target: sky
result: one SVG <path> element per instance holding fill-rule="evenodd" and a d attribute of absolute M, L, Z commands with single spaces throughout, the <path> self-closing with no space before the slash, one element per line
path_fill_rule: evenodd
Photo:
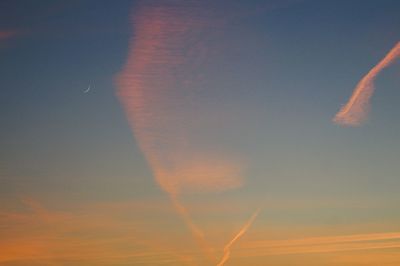
<path fill-rule="evenodd" d="M 181 0 L 43 0 L 39 1 L 2 0 L 0 6 L 0 265 L 258 265 L 400 265 L 400 140 L 400 90 L 400 2 L 393 0 L 353 0 L 347 1 L 287 0 L 219 1 Z"/>

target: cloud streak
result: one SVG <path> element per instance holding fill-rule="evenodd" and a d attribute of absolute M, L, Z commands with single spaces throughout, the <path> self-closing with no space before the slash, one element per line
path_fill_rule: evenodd
<path fill-rule="evenodd" d="M 400 232 L 391 232 L 387 233 L 376 233 L 321 237 L 283 240 L 265 241 L 255 241 L 244 243 L 242 244 L 239 256 L 268 256 L 275 255 L 296 254 L 329 253 L 347 251 L 368 250 L 379 249 L 400 248 Z"/>
<path fill-rule="evenodd" d="M 363 77 L 354 90 L 352 95 L 348 102 L 343 106 L 335 116 L 333 120 L 337 124 L 345 126 L 359 126 L 366 120 L 370 106 L 370 99 L 374 93 L 375 87 L 374 82 L 378 74 L 385 68 L 391 65 L 400 55 L 400 42 L 398 42 L 380 62 L 375 66 Z"/>
<path fill-rule="evenodd" d="M 154 202 L 121 202 L 91 203 L 66 207 L 61 210 L 49 209 L 33 198 L 28 198 L 23 201 L 25 207 L 17 211 L 9 212 L 8 208 L 0 209 L 0 237 L 0 264 L 37 265 L 61 265 L 73 261 L 79 264 L 95 265 L 134 264 L 159 265 L 212 265 L 208 263 L 196 263 L 202 256 L 195 246 L 191 246 L 173 231 L 160 228 L 158 223 L 152 224 L 152 219 L 144 218 L 160 211 L 165 218 L 166 211 L 171 210 L 163 201 L 154 210 Z M 400 232 L 391 232 L 338 235 L 279 240 L 255 240 L 251 238 L 241 239 L 257 217 L 257 210 L 233 238 L 225 246 L 223 259 L 219 265 L 227 265 L 228 259 L 233 261 L 239 259 L 250 258 L 264 262 L 268 256 L 268 261 L 272 261 L 279 256 L 302 255 L 314 260 L 313 254 L 320 254 L 325 260 L 321 265 L 327 264 L 338 265 L 350 260 L 347 264 L 351 265 L 365 261 L 367 265 L 376 265 L 379 259 L 387 255 L 391 251 L 397 255 L 400 247 Z M 397 265 L 399 261 L 398 256 L 383 259 Z M 368 256 L 374 263 L 369 263 L 364 256 Z M 351 254 L 359 257 L 347 258 Z M 343 261 L 336 264 L 336 260 Z"/>
<path fill-rule="evenodd" d="M 148 265 L 168 264 L 173 265 L 193 265 L 191 257 L 201 255 L 192 250 L 188 245 L 184 246 L 176 242 L 165 244 L 166 240 L 161 240 L 160 233 L 144 217 L 155 211 L 152 203 L 129 202 L 119 203 L 99 203 L 74 206 L 61 211 L 49 209 L 33 198 L 26 198 L 22 202 L 25 207 L 19 211 L 11 212 L 5 209 L 0 209 L 0 238 L 0 264 L 37 265 L 59 265 L 74 261 L 80 264 L 90 265 L 133 264 L 142 263 Z M 177 235 L 172 233 L 167 237 L 177 239 Z M 144 233 L 145 229 L 152 233 Z M 169 232 L 162 232 L 165 236 Z"/>
<path fill-rule="evenodd" d="M 231 248 L 235 242 L 245 234 L 252 224 L 258 215 L 260 211 L 260 209 L 258 209 L 250 218 L 239 231 L 225 246 L 224 248 L 224 252 L 221 261 L 216 265 L 218 266 L 222 266 L 229 260 L 231 251 Z"/>

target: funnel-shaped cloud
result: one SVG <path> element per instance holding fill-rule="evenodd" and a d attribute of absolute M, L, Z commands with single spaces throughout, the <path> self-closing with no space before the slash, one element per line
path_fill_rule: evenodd
<path fill-rule="evenodd" d="M 220 131 L 220 124 L 227 120 L 219 105 L 197 96 L 199 85 L 199 68 L 206 59 L 209 48 L 206 39 L 213 27 L 209 27 L 219 20 L 205 8 L 201 1 L 152 1 L 143 3 L 133 17 L 134 36 L 131 40 L 127 62 L 117 78 L 118 96 L 124 108 L 137 142 L 147 161 L 156 180 L 162 189 L 168 193 L 176 210 L 209 258 L 215 258 L 201 231 L 193 222 L 187 210 L 178 199 L 184 191 L 219 191 L 237 187 L 242 184 L 241 177 L 242 163 L 233 153 L 217 141 L 221 139 L 214 137 L 226 134 Z M 201 88 L 203 92 L 212 88 Z"/>
<path fill-rule="evenodd" d="M 348 102 L 344 105 L 336 115 L 333 120 L 337 124 L 348 126 L 357 126 L 362 124 L 366 119 L 368 114 L 369 108 L 369 102 L 372 95 L 375 89 L 374 82 L 377 75 L 385 68 L 391 65 L 400 55 L 400 42 L 398 42 L 386 56 L 364 76 L 361 80 L 357 85 L 351 97 Z"/>
<path fill-rule="evenodd" d="M 166 1 L 167 4 L 152 6 L 144 6 L 133 16 L 134 34 L 131 43 L 127 63 L 117 79 L 119 89 L 118 95 L 124 107 L 137 141 L 149 164 L 160 186 L 169 193 L 175 195 L 185 190 L 220 190 L 236 187 L 241 184 L 240 177 L 241 166 L 237 159 L 232 158 L 231 153 L 225 152 L 222 146 L 218 147 L 207 145 L 207 141 L 203 135 L 211 135 L 219 129 L 210 125 L 215 122 L 215 117 L 206 118 L 206 108 L 196 98 L 193 91 L 196 73 L 196 66 L 202 58 L 196 51 L 202 51 L 203 56 L 208 47 L 200 41 L 207 31 L 210 23 L 205 11 L 196 6 L 172 4 L 177 1 Z M 218 112 L 213 115 L 218 117 Z M 219 117 L 222 122 L 224 117 Z"/>

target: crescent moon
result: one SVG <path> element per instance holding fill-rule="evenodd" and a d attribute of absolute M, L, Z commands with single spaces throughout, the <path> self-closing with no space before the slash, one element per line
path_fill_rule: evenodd
<path fill-rule="evenodd" d="M 90 84 L 86 90 L 84 90 L 84 94 L 85 93 L 89 92 L 91 88 L 90 86 Z"/>

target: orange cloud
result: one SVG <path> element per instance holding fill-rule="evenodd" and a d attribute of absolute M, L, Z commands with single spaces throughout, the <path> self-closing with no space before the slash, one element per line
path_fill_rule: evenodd
<path fill-rule="evenodd" d="M 334 117 L 333 121 L 338 124 L 348 126 L 356 126 L 360 125 L 365 121 L 368 114 L 369 108 L 369 102 L 372 95 L 375 89 L 374 82 L 378 74 L 385 68 L 391 65 L 400 55 L 400 42 L 398 42 L 384 58 L 365 75 L 357 85 L 350 99 L 340 110 Z"/>
<path fill-rule="evenodd" d="M 342 253 L 338 254 L 331 259 L 334 265 L 362 265 L 366 266 L 385 265 L 400 265 L 400 260 L 399 253 L 394 249 L 388 249 L 383 252 L 380 250 L 368 250 L 348 253 Z"/>
<path fill-rule="evenodd" d="M 177 246 L 173 243 L 160 240 L 159 232 L 153 235 L 142 232 L 150 229 L 141 222 L 129 217 L 126 213 L 133 213 L 137 214 L 143 212 L 143 204 L 130 203 L 118 204 L 113 203 L 79 206 L 67 211 L 54 211 L 46 208 L 35 199 L 24 199 L 23 203 L 27 210 L 18 212 L 8 212 L 0 210 L 0 236 L 0 264 L 7 263 L 18 263 L 26 265 L 58 265 L 73 261 L 80 264 L 93 265 L 134 264 L 140 263 L 154 265 L 165 263 L 185 265 L 193 265 L 193 260 L 198 254 L 190 250 L 188 243 L 184 246 Z M 148 205 L 147 209 L 154 213 L 152 208 Z M 175 240 L 180 239 L 174 235 Z"/>
<path fill-rule="evenodd" d="M 291 254 L 327 253 L 346 251 L 369 250 L 379 249 L 400 248 L 400 232 L 391 232 L 389 233 L 361 234 L 352 235 L 320 237 L 297 239 L 261 241 L 255 241 L 243 243 L 238 251 L 239 256 L 265 256 Z"/>

